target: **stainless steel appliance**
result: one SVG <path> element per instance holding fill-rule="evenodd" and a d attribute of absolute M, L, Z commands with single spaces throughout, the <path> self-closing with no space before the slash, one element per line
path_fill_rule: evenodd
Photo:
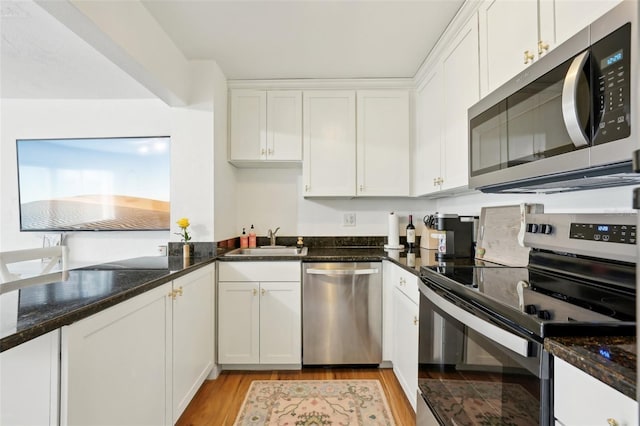
<path fill-rule="evenodd" d="M 382 273 L 381 262 L 325 262 L 321 263 L 303 263 L 303 365 L 338 365 L 342 364 L 363 365 L 378 365 L 382 360 L 381 338 L 382 334 Z"/>
<path fill-rule="evenodd" d="M 544 337 L 571 335 L 635 335 L 636 214 L 526 214 L 522 225 L 524 245 L 530 248 L 528 267 L 512 267 L 480 260 L 457 259 L 421 269 L 420 293 L 418 424 L 454 425 L 469 424 L 482 419 L 491 424 L 553 425 L 552 358 L 543 348 Z"/>
<path fill-rule="evenodd" d="M 435 213 L 433 218 L 435 229 L 440 232 L 437 255 L 439 259 L 462 257 L 472 258 L 474 254 L 475 229 L 477 222 L 477 217 L 471 216 L 460 216 L 456 214 L 451 214 Z"/>
<path fill-rule="evenodd" d="M 626 0 L 608 13 L 552 51 L 469 109 L 469 187 L 487 192 L 558 192 L 635 184 L 640 183 L 640 177 L 632 174 L 631 157 L 638 131 L 637 113 L 638 107 L 638 61 L 640 34 L 638 29 L 639 3 L 633 0 Z"/>

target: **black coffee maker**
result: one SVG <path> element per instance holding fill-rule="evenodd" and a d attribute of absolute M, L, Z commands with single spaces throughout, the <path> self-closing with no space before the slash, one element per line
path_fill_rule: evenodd
<path fill-rule="evenodd" d="M 478 220 L 478 216 L 460 216 L 456 214 L 451 214 L 435 213 L 434 217 L 435 229 L 440 232 L 437 255 L 436 256 L 438 260 L 457 258 L 471 258 L 475 257 L 475 251 L 476 231 Z"/>

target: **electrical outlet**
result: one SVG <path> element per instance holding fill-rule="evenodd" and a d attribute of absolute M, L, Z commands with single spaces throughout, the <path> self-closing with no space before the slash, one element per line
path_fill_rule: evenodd
<path fill-rule="evenodd" d="M 355 226 L 356 224 L 356 214 L 354 213 L 345 213 L 343 217 L 343 226 Z"/>

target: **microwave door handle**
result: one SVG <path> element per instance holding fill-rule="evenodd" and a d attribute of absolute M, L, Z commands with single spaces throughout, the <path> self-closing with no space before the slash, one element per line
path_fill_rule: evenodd
<path fill-rule="evenodd" d="M 580 121 L 578 107 L 578 87 L 582 70 L 589 56 L 589 51 L 586 51 L 575 57 L 568 70 L 564 80 L 562 92 L 562 113 L 566 128 L 572 142 L 576 148 L 579 148 L 588 145 L 589 141 L 583 129 L 583 125 Z"/>

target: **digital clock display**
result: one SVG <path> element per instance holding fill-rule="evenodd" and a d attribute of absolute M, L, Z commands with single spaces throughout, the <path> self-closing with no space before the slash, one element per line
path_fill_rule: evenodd
<path fill-rule="evenodd" d="M 597 231 L 602 232 L 609 232 L 609 225 L 597 225 Z"/>
<path fill-rule="evenodd" d="M 620 61 L 623 59 L 623 50 L 621 49 L 609 56 L 601 60 L 600 68 L 603 69 Z"/>

